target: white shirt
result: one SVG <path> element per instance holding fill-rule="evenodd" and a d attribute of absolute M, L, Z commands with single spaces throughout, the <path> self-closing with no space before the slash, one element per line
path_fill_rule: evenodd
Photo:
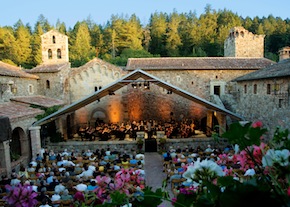
<path fill-rule="evenodd" d="M 83 171 L 80 175 L 79 173 L 78 177 L 84 177 L 82 176 L 89 177 L 93 176 L 93 171 L 89 169 L 85 171 Z"/>
<path fill-rule="evenodd" d="M 144 154 L 138 154 L 134 157 L 137 159 L 142 159 L 140 158 L 144 159 Z"/>
<path fill-rule="evenodd" d="M 56 194 L 54 194 L 53 196 L 52 194 L 51 200 L 52 202 L 57 201 L 59 201 L 61 199 L 60 195 Z"/>
<path fill-rule="evenodd" d="M 87 185 L 86 185 L 82 183 L 79 184 L 75 186 L 77 187 L 75 187 L 77 191 L 86 191 L 87 189 Z"/>

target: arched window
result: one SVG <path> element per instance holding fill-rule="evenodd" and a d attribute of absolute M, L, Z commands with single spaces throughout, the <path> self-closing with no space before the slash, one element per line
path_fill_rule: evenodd
<path fill-rule="evenodd" d="M 267 92 L 267 94 L 271 94 L 271 84 L 267 84 L 266 94 Z"/>
<path fill-rule="evenodd" d="M 57 43 L 56 42 L 55 36 L 53 36 L 52 39 L 53 44 Z"/>
<path fill-rule="evenodd" d="M 48 51 L 48 59 L 52 59 L 52 50 L 50 48 Z"/>
<path fill-rule="evenodd" d="M 50 89 L 50 81 L 48 80 L 46 80 L 46 88 L 49 89 Z"/>
<path fill-rule="evenodd" d="M 57 49 L 57 58 L 60 59 L 61 59 L 61 49 Z"/>
<path fill-rule="evenodd" d="M 257 84 L 254 84 L 253 91 L 254 94 L 257 94 Z"/>
<path fill-rule="evenodd" d="M 244 33 L 245 32 L 241 31 L 241 36 L 244 37 Z"/>
<path fill-rule="evenodd" d="M 247 91 L 247 85 L 244 85 L 244 92 L 246 95 Z"/>
<path fill-rule="evenodd" d="M 29 94 L 33 94 L 33 87 L 34 86 L 30 85 L 29 84 L 28 89 Z"/>

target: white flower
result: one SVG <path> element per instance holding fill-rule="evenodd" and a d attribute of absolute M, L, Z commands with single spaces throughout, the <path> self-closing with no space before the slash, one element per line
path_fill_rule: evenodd
<path fill-rule="evenodd" d="M 251 176 L 255 175 L 255 170 L 253 169 L 249 169 L 245 172 L 244 176 Z"/>
<path fill-rule="evenodd" d="M 289 150 L 286 149 L 280 150 L 269 149 L 266 154 L 262 159 L 262 163 L 264 167 L 269 166 L 269 167 L 273 166 L 274 163 L 277 163 L 282 166 L 287 166 L 289 163 Z"/>
<path fill-rule="evenodd" d="M 203 175 L 208 176 L 206 175 L 210 176 L 214 175 L 215 176 L 224 176 L 225 174 L 220 166 L 213 161 L 209 160 L 204 160 L 200 162 L 200 160 L 199 160 L 195 162 L 193 166 L 191 164 L 183 174 L 183 177 L 187 179 L 187 182 L 192 182 L 195 177 L 196 179 L 196 174 L 204 172 L 205 174 Z"/>

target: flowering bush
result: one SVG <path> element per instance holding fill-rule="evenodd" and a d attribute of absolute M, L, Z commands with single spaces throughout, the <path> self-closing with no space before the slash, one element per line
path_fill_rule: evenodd
<path fill-rule="evenodd" d="M 8 195 L 2 198 L 10 205 L 8 206 L 21 207 L 30 207 L 37 206 L 35 205 L 39 202 L 36 200 L 37 194 L 38 193 L 35 193 L 30 185 L 23 185 L 25 186 L 19 185 L 14 187 L 9 185 L 7 185 L 5 186 L 8 191 Z"/>
<path fill-rule="evenodd" d="M 262 128 L 262 122 L 257 122 L 252 124 L 248 123 L 244 125 L 237 123 L 232 124 L 227 132 L 221 136 L 227 138 L 231 144 L 238 144 L 241 151 L 235 155 L 228 155 L 224 154 L 220 155 L 217 164 L 224 166 L 223 175 L 218 167 L 208 161 L 202 161 L 209 164 L 204 165 L 200 165 L 200 162 L 194 163 L 194 167 L 188 166 L 189 171 L 184 173 L 184 177 L 188 180 L 196 178 L 200 179 L 197 186 L 194 182 L 190 188 L 186 187 L 180 188 L 178 196 L 174 200 L 174 206 L 214 206 L 220 207 L 229 206 L 273 206 L 277 207 L 284 206 L 290 206 L 290 189 L 289 185 L 290 177 L 289 157 L 290 155 L 289 151 L 290 141 L 288 137 L 288 130 L 282 131 L 278 127 L 274 135 L 274 138 L 267 143 L 262 142 L 266 129 Z M 207 171 L 202 175 L 208 178 L 201 177 L 197 177 L 199 171 Z"/>

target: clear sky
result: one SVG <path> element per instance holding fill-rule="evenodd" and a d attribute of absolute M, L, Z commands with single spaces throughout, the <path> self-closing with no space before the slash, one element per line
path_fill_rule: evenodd
<path fill-rule="evenodd" d="M 106 0 L 102 1 L 98 0 L 2 0 L 0 7 L 0 26 L 13 26 L 20 18 L 24 24 L 28 23 L 32 26 L 34 26 L 40 14 L 43 14 L 45 18 L 47 18 L 50 24 L 55 25 L 57 19 L 65 23 L 67 27 L 73 27 L 77 21 L 81 21 L 87 19 L 88 15 L 96 23 L 101 25 L 106 23 L 111 17 L 111 15 L 129 15 L 136 14 L 143 24 L 147 24 L 151 14 L 156 11 L 170 13 L 175 9 L 179 13 L 187 13 L 190 11 L 195 11 L 198 16 L 204 12 L 204 9 L 207 4 L 211 5 L 213 9 L 217 10 L 225 8 L 243 17 L 248 16 L 252 18 L 256 16 L 260 17 L 267 16 L 271 14 L 276 17 L 281 17 L 283 20 L 290 17 L 289 11 L 290 5 L 290 0 L 281 0 L 277 1 L 271 0 Z"/>

